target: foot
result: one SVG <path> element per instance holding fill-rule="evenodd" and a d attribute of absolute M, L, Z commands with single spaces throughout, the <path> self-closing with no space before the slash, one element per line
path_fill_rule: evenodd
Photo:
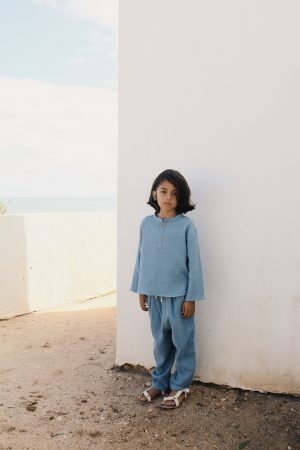
<path fill-rule="evenodd" d="M 168 408 L 172 409 L 178 407 L 187 396 L 188 391 L 189 392 L 188 388 L 187 390 L 183 390 L 179 392 L 181 392 L 180 395 L 177 394 L 179 391 L 173 390 L 169 393 L 167 397 L 164 397 L 163 401 L 161 403 L 161 407 L 166 409 Z M 178 402 L 174 401 L 176 400 L 171 398 L 175 396 Z"/>
<path fill-rule="evenodd" d="M 152 386 L 146 390 L 151 399 L 150 401 L 155 398 L 160 397 L 163 395 L 163 391 L 157 389 Z M 142 393 L 141 394 L 139 399 L 141 403 L 148 403 L 149 401 L 144 393 L 145 391 Z"/>

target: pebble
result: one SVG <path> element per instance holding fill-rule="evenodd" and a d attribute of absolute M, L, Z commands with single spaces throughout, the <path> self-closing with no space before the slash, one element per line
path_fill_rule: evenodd
<path fill-rule="evenodd" d="M 88 432 L 88 435 L 92 437 L 96 437 L 102 435 L 102 433 L 100 431 L 96 430 L 94 431 L 92 431 Z"/>
<path fill-rule="evenodd" d="M 27 405 L 26 408 L 28 411 L 35 411 L 36 410 L 36 406 L 32 405 Z"/>

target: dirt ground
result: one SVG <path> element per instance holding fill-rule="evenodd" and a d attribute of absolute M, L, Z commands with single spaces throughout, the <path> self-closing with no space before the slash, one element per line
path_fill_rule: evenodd
<path fill-rule="evenodd" d="M 92 449 L 170 449 L 185 448 L 209 450 L 217 449 L 221 450 L 234 449 L 293 450 L 300 449 L 300 398 L 284 395 L 265 394 L 198 383 L 194 383 L 189 397 L 179 409 L 166 411 L 161 409 L 158 401 L 142 406 L 137 400 L 140 391 L 146 387 L 150 380 L 149 374 L 113 368 L 115 352 L 115 295 L 80 304 L 29 314 L 0 322 L 0 450 Z"/>

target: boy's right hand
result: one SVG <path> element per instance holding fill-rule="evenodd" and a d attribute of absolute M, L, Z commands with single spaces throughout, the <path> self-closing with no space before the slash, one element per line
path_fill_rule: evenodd
<path fill-rule="evenodd" d="M 139 296 L 140 306 L 143 311 L 148 311 L 147 298 L 147 296 L 145 295 L 139 294 Z"/>

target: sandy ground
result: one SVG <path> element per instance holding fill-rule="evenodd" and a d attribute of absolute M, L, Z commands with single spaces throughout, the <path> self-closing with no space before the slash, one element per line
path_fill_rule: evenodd
<path fill-rule="evenodd" d="M 26 315 L 0 322 L 0 449 L 38 449 L 70 449 L 74 450 L 93 449 L 170 449 L 185 448 L 209 450 L 243 449 L 300 450 L 299 414 L 300 399 L 291 396 L 266 394 L 197 383 L 193 385 L 191 395 L 179 409 L 167 411 L 160 409 L 159 400 L 143 407 L 137 400 L 138 395 L 150 380 L 149 374 L 114 369 L 115 341 L 115 296 L 111 295 L 85 303 Z"/>

